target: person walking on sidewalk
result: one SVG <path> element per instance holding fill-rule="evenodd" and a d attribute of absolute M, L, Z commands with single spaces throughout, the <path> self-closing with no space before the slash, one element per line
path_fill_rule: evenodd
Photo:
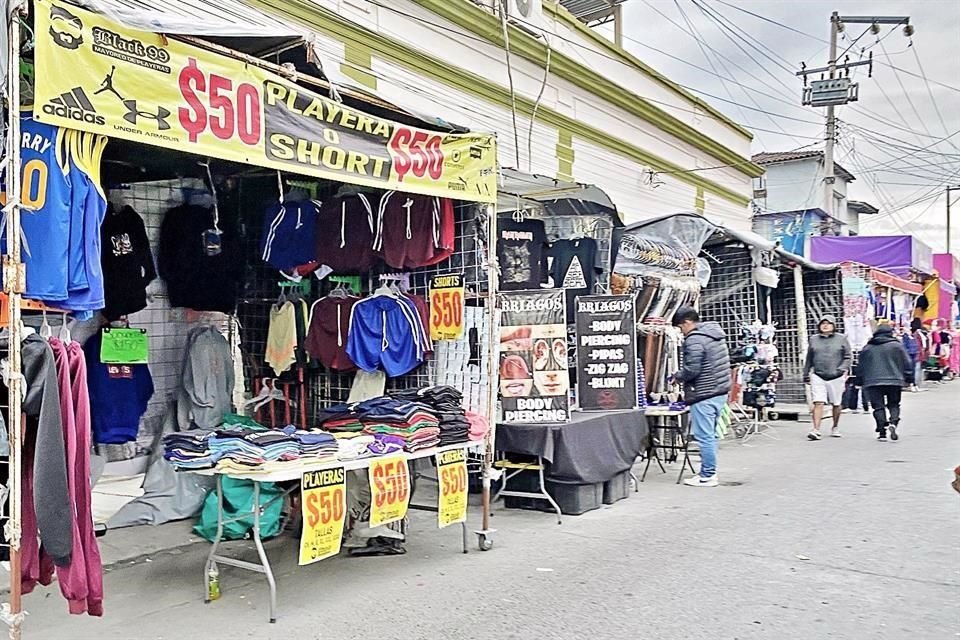
<path fill-rule="evenodd" d="M 713 487 L 718 485 L 717 470 L 717 424 L 731 388 L 731 368 L 726 336 L 719 324 L 715 322 L 701 322 L 698 312 L 691 307 L 681 307 L 671 320 L 673 325 L 680 328 L 685 338 L 683 344 L 683 368 L 672 377 L 683 385 L 685 402 L 689 405 L 692 424 L 692 433 L 699 446 L 701 459 L 701 469 L 699 474 L 685 480 L 686 486 Z"/>
<path fill-rule="evenodd" d="M 891 440 L 898 440 L 899 432 L 901 395 L 904 387 L 913 383 L 914 365 L 902 343 L 894 334 L 894 328 L 889 324 L 881 324 L 860 354 L 859 371 L 872 406 L 878 440 L 886 442 L 888 430 Z"/>
<path fill-rule="evenodd" d="M 906 349 L 911 358 L 914 369 L 914 383 L 911 388 L 911 392 L 919 392 L 923 382 L 923 363 L 926 358 L 927 343 L 928 339 L 922 328 L 922 321 L 918 318 L 914 318 L 911 323 L 909 330 L 903 337 L 903 342 Z"/>
<path fill-rule="evenodd" d="M 813 441 L 821 440 L 821 425 L 825 403 L 832 405 L 832 424 L 831 437 L 841 437 L 839 426 L 846 376 L 851 369 L 852 351 L 846 336 L 836 331 L 836 318 L 831 315 L 824 315 L 818 325 L 818 334 L 810 338 L 803 373 L 804 381 L 810 384 L 813 407 L 812 414 L 813 428 L 807 437 Z"/>

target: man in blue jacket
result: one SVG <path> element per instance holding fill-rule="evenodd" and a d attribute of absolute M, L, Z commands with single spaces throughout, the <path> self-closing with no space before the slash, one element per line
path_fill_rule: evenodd
<path fill-rule="evenodd" d="M 725 333 L 717 322 L 701 322 L 698 312 L 691 307 L 681 307 L 673 317 L 673 325 L 680 328 L 685 338 L 683 344 L 683 369 L 672 377 L 683 385 L 685 402 L 689 405 L 692 424 L 692 433 L 699 445 L 701 456 L 701 469 L 699 474 L 684 481 L 687 486 L 712 487 L 719 485 L 716 470 L 717 448 L 716 426 L 731 388 L 731 367 Z"/>

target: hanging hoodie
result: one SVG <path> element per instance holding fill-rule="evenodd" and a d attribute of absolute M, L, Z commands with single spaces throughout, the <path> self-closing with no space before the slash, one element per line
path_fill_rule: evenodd
<path fill-rule="evenodd" d="M 48 343 L 35 333 L 24 338 L 21 347 L 23 370 L 27 391 L 22 407 L 26 417 L 26 430 L 23 448 L 23 477 L 21 554 L 23 565 L 23 575 L 38 579 L 40 575 L 39 548 L 41 543 L 55 566 L 67 566 L 71 560 L 73 542 L 72 525 L 69 519 L 63 517 L 70 509 L 67 481 L 66 454 L 62 431 L 57 376 L 53 353 Z M 9 337 L 0 337 L 0 351 L 6 352 L 9 348 Z M 0 403 L 8 405 L 8 391 L 6 385 L 0 385 L 3 393 Z M 7 474 L 8 465 L 2 465 L 3 471 Z"/>
<path fill-rule="evenodd" d="M 105 293 L 105 307 L 103 313 L 109 321 L 140 311 L 147 306 L 146 288 L 157 276 L 152 253 L 143 220 L 137 212 L 128 205 L 117 211 L 111 205 L 101 227 L 102 251 L 101 259 L 104 277 Z"/>
<path fill-rule="evenodd" d="M 191 330 L 188 335 L 182 369 L 181 382 L 177 398 L 178 423 L 181 430 L 194 428 L 213 429 L 223 424 L 224 415 L 233 411 L 232 396 L 235 382 L 231 348 L 225 337 L 213 326 L 201 326 Z"/>
<path fill-rule="evenodd" d="M 161 224 L 158 263 L 159 274 L 166 282 L 170 305 L 201 311 L 219 311 L 230 314 L 235 310 L 238 290 L 243 271 L 243 259 L 238 234 L 235 226 L 221 217 L 218 225 L 221 232 L 219 238 L 219 252 L 210 250 L 205 240 L 208 231 L 214 229 L 214 217 L 212 208 L 186 204 L 167 211 Z"/>

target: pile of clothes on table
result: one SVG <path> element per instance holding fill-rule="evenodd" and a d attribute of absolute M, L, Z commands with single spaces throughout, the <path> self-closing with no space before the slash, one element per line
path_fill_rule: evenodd
<path fill-rule="evenodd" d="M 383 455 L 394 450 L 412 452 L 436 447 L 440 442 L 440 420 L 434 411 L 426 404 L 384 396 L 349 405 L 336 405 L 325 409 L 320 419 L 321 427 L 335 434 L 346 455 L 353 458 L 363 457 L 356 442 L 368 442 L 369 455 Z M 375 440 L 357 440 L 358 432 Z"/>
<path fill-rule="evenodd" d="M 338 449 L 337 441 L 330 433 L 300 430 L 291 425 L 281 429 L 269 429 L 241 416 L 227 416 L 223 426 L 214 430 L 197 429 L 167 434 L 163 439 L 165 451 L 164 456 L 174 467 L 186 470 L 199 470 L 217 468 L 218 470 L 244 472 L 282 468 L 283 463 L 312 462 L 335 459 Z"/>
<path fill-rule="evenodd" d="M 450 386 L 444 385 L 415 390 L 414 389 L 390 392 L 391 397 L 395 399 L 422 404 L 429 408 L 435 414 L 439 421 L 439 445 L 442 446 L 466 442 L 470 439 L 470 422 L 463 407 L 463 394 L 458 390 Z"/>

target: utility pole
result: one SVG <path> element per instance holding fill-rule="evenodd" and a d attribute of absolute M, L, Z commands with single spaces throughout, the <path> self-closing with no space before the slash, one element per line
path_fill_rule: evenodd
<path fill-rule="evenodd" d="M 824 150 L 823 209 L 828 216 L 835 217 L 834 204 L 834 185 L 836 180 L 834 162 L 834 153 L 836 138 L 836 122 L 835 107 L 857 101 L 859 97 L 859 84 L 850 81 L 850 68 L 865 65 L 869 66 L 868 77 L 872 77 L 872 51 L 866 60 L 850 62 L 847 55 L 843 63 L 838 63 L 837 42 L 839 33 L 843 32 L 845 24 L 868 24 L 870 30 L 875 34 L 879 34 L 881 24 L 904 25 L 904 34 L 910 36 L 914 33 L 907 16 L 840 16 L 835 10 L 830 17 L 831 26 L 828 66 L 811 69 L 807 69 L 805 63 L 801 63 L 801 70 L 795 74 L 803 77 L 804 83 L 802 106 L 827 107 L 826 114 L 825 145 Z M 820 74 L 820 79 L 811 81 L 808 87 L 808 75 Z M 844 72 L 843 77 L 837 72 Z"/>
<path fill-rule="evenodd" d="M 951 254 L 951 191 L 960 191 L 960 185 L 952 187 L 947 185 L 946 189 L 946 252 Z"/>

